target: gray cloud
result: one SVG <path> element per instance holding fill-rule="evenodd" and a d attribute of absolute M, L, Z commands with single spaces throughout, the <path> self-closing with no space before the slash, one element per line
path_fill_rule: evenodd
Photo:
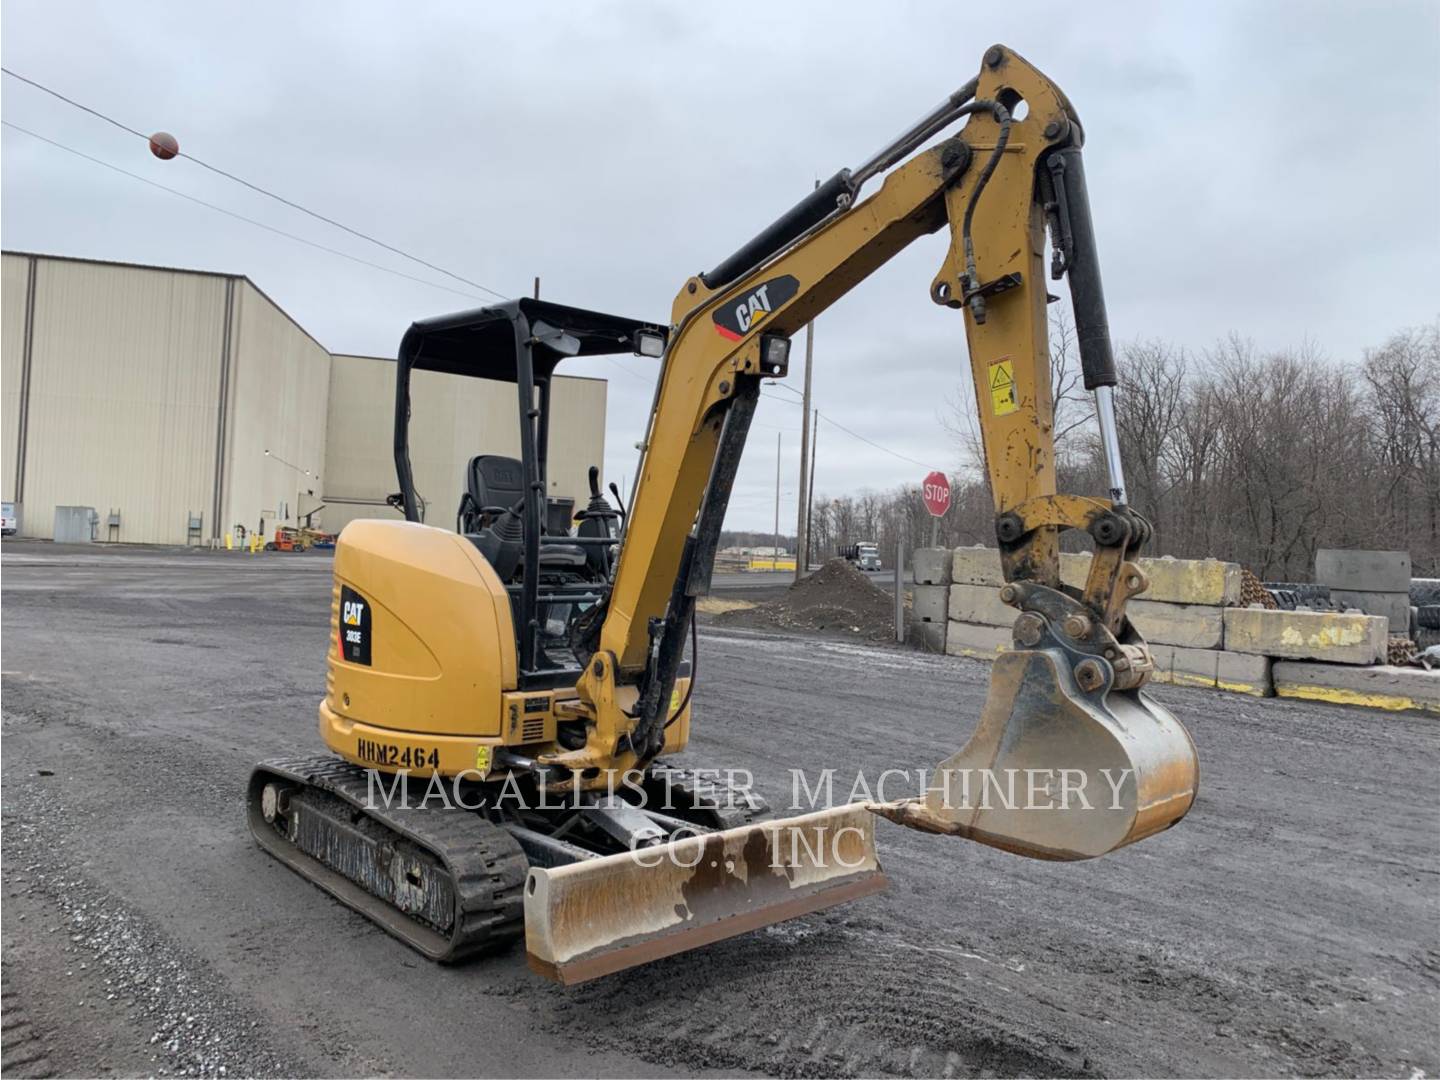
<path fill-rule="evenodd" d="M 1433 3 L 1077 5 L 796 4 L 304 5 L 54 4 L 9 0 L 4 10 L 4 63 L 144 129 L 171 129 L 187 150 L 507 294 L 525 293 L 537 273 L 549 298 L 661 319 L 685 276 L 716 262 L 825 175 L 861 159 L 974 72 L 985 46 L 1004 40 L 1052 75 L 1080 109 L 1114 333 L 1204 347 L 1232 329 L 1271 349 L 1309 338 L 1348 363 L 1396 328 L 1435 319 L 1440 235 L 1440 7 Z M 465 298 L 401 280 L 283 241 L 6 131 L 3 161 L 3 241 L 13 248 L 246 272 L 333 350 L 390 354 L 411 319 L 471 304 Z M 957 458 L 939 416 L 968 373 L 961 319 L 925 296 L 945 242 L 935 236 L 917 244 L 826 314 L 817 330 L 816 403 L 839 423 L 908 457 L 945 466 Z M 5 117 L 173 187 L 407 272 L 416 269 L 183 162 L 158 163 L 132 138 L 7 79 Z M 767 527 L 773 516 L 775 429 L 785 430 L 782 528 L 793 528 L 799 409 L 775 388 L 762 405 L 730 518 L 737 527 Z M 630 473 L 650 391 L 648 362 L 630 358 L 571 367 L 611 379 L 607 475 Z M 818 490 L 834 492 L 918 480 L 917 467 L 823 427 Z"/>

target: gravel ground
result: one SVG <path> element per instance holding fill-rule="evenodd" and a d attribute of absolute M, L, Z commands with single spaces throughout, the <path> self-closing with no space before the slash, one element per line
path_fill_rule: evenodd
<path fill-rule="evenodd" d="M 1157 694 L 1189 725 L 1202 754 L 1202 794 L 1188 819 L 1170 832 L 1091 864 L 1044 864 L 880 823 L 880 849 L 893 888 L 886 894 L 566 991 L 531 976 L 519 952 L 453 970 L 431 966 L 255 849 L 241 818 L 244 777 L 257 758 L 318 749 L 313 711 L 322 685 L 329 583 L 327 558 L 98 551 L 79 555 L 46 545 L 7 542 L 0 553 L 4 608 L 4 1072 L 14 1075 L 720 1075 L 1436 1075 L 1440 991 L 1440 728 L 1433 719 L 1162 687 Z M 795 767 L 814 781 L 830 766 L 841 797 L 856 772 L 928 767 L 967 738 L 985 693 L 986 665 L 836 640 L 805 639 L 710 626 L 704 629 L 691 763 L 748 769 L 773 805 L 789 804 Z"/>

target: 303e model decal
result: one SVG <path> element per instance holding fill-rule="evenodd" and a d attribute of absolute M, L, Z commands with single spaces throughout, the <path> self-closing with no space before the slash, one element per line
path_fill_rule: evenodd
<path fill-rule="evenodd" d="M 355 589 L 342 585 L 341 594 L 340 621 L 337 634 L 340 657 L 347 662 L 369 666 L 371 662 L 371 612 L 369 603 Z"/>
<path fill-rule="evenodd" d="M 712 317 L 718 332 L 727 339 L 737 341 L 795 296 L 799 287 L 799 281 L 792 275 L 783 275 L 767 281 L 750 290 L 739 299 L 728 301 L 713 313 Z"/>

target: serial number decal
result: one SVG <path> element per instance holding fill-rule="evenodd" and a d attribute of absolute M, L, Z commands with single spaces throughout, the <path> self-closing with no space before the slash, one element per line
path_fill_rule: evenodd
<path fill-rule="evenodd" d="M 438 748 L 406 747 L 365 739 L 357 739 L 356 756 L 363 761 L 376 765 L 404 768 L 439 768 L 440 758 Z"/>

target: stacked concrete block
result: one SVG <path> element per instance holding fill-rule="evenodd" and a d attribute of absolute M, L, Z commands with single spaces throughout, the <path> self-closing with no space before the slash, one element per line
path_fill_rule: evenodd
<path fill-rule="evenodd" d="M 1222 647 L 1224 627 L 1222 615 L 1224 610 L 1217 606 L 1160 602 L 1147 599 L 1133 599 L 1128 605 L 1127 610 L 1135 627 L 1147 641 L 1192 649 L 1218 650 Z"/>
<path fill-rule="evenodd" d="M 980 585 L 955 584 L 950 587 L 948 611 L 950 620 L 981 625 L 1011 628 L 1019 613 L 1017 609 L 1000 601 L 998 588 Z"/>
<path fill-rule="evenodd" d="M 919 548 L 912 554 L 912 574 L 914 585 L 935 585 L 948 586 L 952 580 L 951 570 L 953 558 L 951 550 L 944 548 Z"/>
<path fill-rule="evenodd" d="M 1158 558 L 1141 558 L 1137 564 L 1150 581 L 1144 596 L 1147 601 L 1222 607 L 1240 603 L 1242 573 L 1239 564 L 1212 559 L 1183 560 L 1167 556 Z M 999 587 L 1004 581 L 998 550 L 979 546 L 956 549 L 953 554 L 951 580 L 956 584 Z M 1064 584 L 1079 588 L 1085 585 L 1092 557 L 1089 553 L 1062 553 L 1060 557 L 1061 580 Z"/>
<path fill-rule="evenodd" d="M 1014 647 L 1010 629 L 1001 627 L 953 621 L 947 625 L 945 648 L 946 654 L 991 660 L 997 655 Z"/>
<path fill-rule="evenodd" d="M 1318 583 L 1329 587 L 1332 601 L 1338 608 L 1355 610 L 1388 619 L 1390 633 L 1407 635 L 1410 631 L 1410 602 L 1411 562 L 1409 552 L 1335 549 L 1321 549 L 1316 552 L 1315 577 Z"/>
<path fill-rule="evenodd" d="M 1272 672 L 1277 696 L 1364 706 L 1392 711 L 1414 710 L 1440 714 L 1440 671 L 1382 665 L 1363 667 L 1358 666 L 1281 660 L 1274 663 Z"/>
<path fill-rule="evenodd" d="M 931 652 L 942 653 L 946 652 L 946 643 L 952 555 L 948 548 L 920 548 L 912 554 L 912 598 L 909 631 L 911 643 Z"/>
<path fill-rule="evenodd" d="M 1355 613 L 1268 610 L 1252 607 L 1226 609 L 1224 616 L 1225 647 L 1230 651 L 1285 659 L 1312 660 L 1328 663 L 1371 665 L 1385 662 L 1388 642 L 1388 622 L 1384 618 Z"/>
<path fill-rule="evenodd" d="M 1142 559 L 1138 564 L 1148 578 L 1148 589 L 1127 606 L 1133 624 L 1150 645 L 1155 662 L 1154 682 L 1217 689 L 1257 696 L 1279 695 L 1351 703 L 1396 710 L 1415 709 L 1440 713 L 1440 673 L 1385 666 L 1389 633 L 1409 629 L 1409 558 L 1405 553 L 1322 551 L 1317 556 L 1317 576 L 1339 603 L 1362 609 L 1348 612 L 1283 611 L 1241 606 L 1242 572 L 1239 565 L 1218 560 Z M 1014 647 L 1010 631 L 1019 612 L 998 599 L 1004 581 L 998 550 L 979 546 L 957 549 L 945 563 L 949 574 L 944 649 L 948 654 L 988 659 Z M 1061 554 L 1061 582 L 1076 589 L 1084 585 L 1092 562 L 1089 554 Z M 936 596 L 917 598 L 917 608 L 933 620 L 940 604 Z M 927 556 L 925 572 L 939 578 L 935 557 Z"/>
<path fill-rule="evenodd" d="M 1247 655 L 1223 650 L 1186 648 L 1152 643 L 1151 651 L 1155 664 L 1153 682 L 1218 689 L 1261 697 L 1268 696 L 1273 692 L 1271 672 L 1272 661 L 1268 657 Z"/>
<path fill-rule="evenodd" d="M 1145 601 L 1187 605 L 1232 606 L 1239 604 L 1241 595 L 1242 573 L 1239 564 L 1215 559 L 1185 560 L 1165 557 L 1137 559 L 1137 564 L 1149 581 L 1144 595 Z M 1078 588 L 1084 586 L 1089 573 L 1092 558 L 1089 553 L 1061 554 L 1061 578 L 1064 583 Z"/>
<path fill-rule="evenodd" d="M 973 547 L 958 548 L 953 551 L 951 582 L 956 585 L 989 586 L 998 588 L 1004 581 L 998 549 L 977 545 Z"/>
<path fill-rule="evenodd" d="M 1144 596 L 1131 601 L 1128 611 L 1137 629 L 1151 645 L 1157 663 L 1156 681 L 1233 690 L 1263 696 L 1271 692 L 1269 660 L 1224 652 L 1224 609 L 1240 600 L 1241 570 L 1238 564 L 1213 560 L 1182 560 L 1166 557 L 1138 561 L 1150 584 Z M 952 654 L 988 658 L 1012 646 L 1010 630 L 1019 612 L 999 600 L 998 589 L 1004 582 L 998 550 L 977 546 L 953 552 L 946 651 Z M 1084 585 L 1092 562 L 1090 554 L 1061 554 L 1060 567 L 1062 583 L 1078 588 Z"/>

